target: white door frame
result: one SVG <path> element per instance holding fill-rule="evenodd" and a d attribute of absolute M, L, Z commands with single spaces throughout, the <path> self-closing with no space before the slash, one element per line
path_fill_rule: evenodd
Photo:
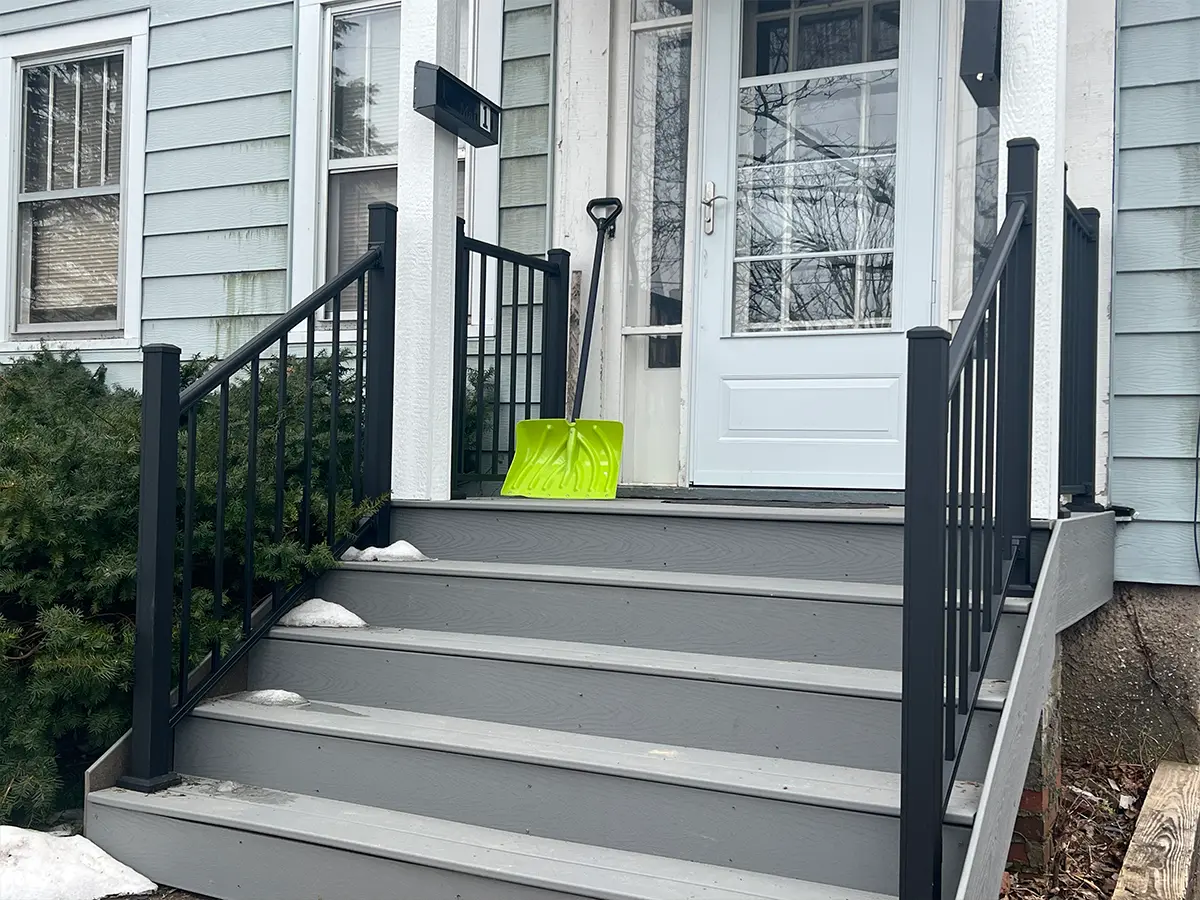
<path fill-rule="evenodd" d="M 921 209 L 897 210 L 895 289 L 921 293 L 928 298 L 928 316 L 921 322 L 896 320 L 894 330 L 940 321 L 939 294 L 943 196 L 944 140 L 922 140 L 921 135 L 942 135 L 946 126 L 945 87 L 959 76 L 949 50 L 955 0 L 903 0 L 900 55 L 904 63 L 897 113 L 899 122 L 897 195 L 924 197 Z M 695 328 L 694 298 L 698 275 L 696 247 L 700 188 L 699 130 L 706 101 L 703 90 L 709 3 L 737 2 L 733 0 L 698 0 L 693 17 L 692 106 L 689 124 L 689 224 L 685 245 L 685 287 L 682 307 L 680 427 L 677 486 L 687 486 L 691 479 Z M 631 50 L 637 26 L 632 21 L 632 0 L 611 0 L 611 94 L 609 98 L 609 182 L 620 197 L 628 196 L 629 172 Z M 621 417 L 626 389 L 624 349 L 627 334 L 639 331 L 625 327 L 626 284 L 625 271 L 627 245 L 619 226 L 618 239 L 607 246 L 601 310 L 604 338 L 604 360 L 601 406 L 604 416 Z M 936 153 L 935 167 L 903 165 L 913 154 Z M 902 223 L 915 220 L 918 216 L 929 222 L 928 239 L 916 235 Z M 915 77 L 925 85 L 929 103 L 914 102 L 914 91 L 906 89 Z M 586 270 L 589 262 L 578 259 L 574 266 Z M 936 40 L 937 52 L 930 52 L 929 39 Z"/>

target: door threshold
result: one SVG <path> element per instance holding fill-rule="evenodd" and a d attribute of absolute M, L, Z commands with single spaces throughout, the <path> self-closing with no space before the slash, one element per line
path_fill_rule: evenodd
<path fill-rule="evenodd" d="M 904 506 L 904 491 L 839 489 L 725 487 L 693 486 L 685 487 L 662 485 L 627 484 L 618 486 L 618 498 L 662 500 L 662 502 L 778 506 L 798 506 L 816 508 L 879 508 Z"/>

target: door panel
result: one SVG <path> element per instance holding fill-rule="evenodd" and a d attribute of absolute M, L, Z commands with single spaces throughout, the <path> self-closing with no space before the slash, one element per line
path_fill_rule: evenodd
<path fill-rule="evenodd" d="M 936 104 L 939 0 L 836 0 L 827 3 L 810 0 L 709 0 L 705 33 L 702 180 L 709 182 L 698 248 L 691 480 L 699 484 L 829 487 L 897 488 L 903 485 L 904 328 L 928 323 L 933 305 L 934 207 L 932 196 L 919 197 L 920 186 L 936 181 L 936 128 L 914 142 L 908 120 L 928 119 L 904 111 Z M 909 31 L 922 36 L 926 61 L 913 62 Z M 901 246 L 921 248 L 916 266 L 900 255 Z"/>

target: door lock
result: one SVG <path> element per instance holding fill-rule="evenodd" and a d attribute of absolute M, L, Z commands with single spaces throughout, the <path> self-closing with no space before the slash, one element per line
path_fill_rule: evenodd
<path fill-rule="evenodd" d="M 704 208 L 703 215 L 703 227 L 705 235 L 713 235 L 715 227 L 715 205 L 717 200 L 728 200 L 726 196 L 716 194 L 715 182 L 709 181 L 704 184 L 702 203 Z"/>

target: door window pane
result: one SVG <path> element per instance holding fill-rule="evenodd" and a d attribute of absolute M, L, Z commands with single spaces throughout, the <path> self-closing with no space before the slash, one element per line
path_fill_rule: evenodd
<path fill-rule="evenodd" d="M 687 28 L 637 33 L 633 50 L 630 156 L 630 186 L 626 213 L 629 248 L 627 267 L 627 325 L 677 325 L 681 323 L 687 202 L 687 173 L 692 35 Z M 652 340 L 657 365 L 678 364 L 679 336 Z"/>
<path fill-rule="evenodd" d="M 635 0 L 634 11 L 634 21 L 643 22 L 689 15 L 693 12 L 693 0 Z"/>
<path fill-rule="evenodd" d="M 886 327 L 890 325 L 892 247 L 894 239 L 897 67 L 892 58 L 898 36 L 898 3 L 831 4 L 798 0 L 782 12 L 763 3 L 746 2 L 743 27 L 753 40 L 744 41 L 743 80 L 739 93 L 733 329 L 744 332 L 813 328 Z M 784 52 L 782 23 L 786 23 L 789 46 Z M 854 65 L 856 69 L 839 75 L 837 68 Z"/>

